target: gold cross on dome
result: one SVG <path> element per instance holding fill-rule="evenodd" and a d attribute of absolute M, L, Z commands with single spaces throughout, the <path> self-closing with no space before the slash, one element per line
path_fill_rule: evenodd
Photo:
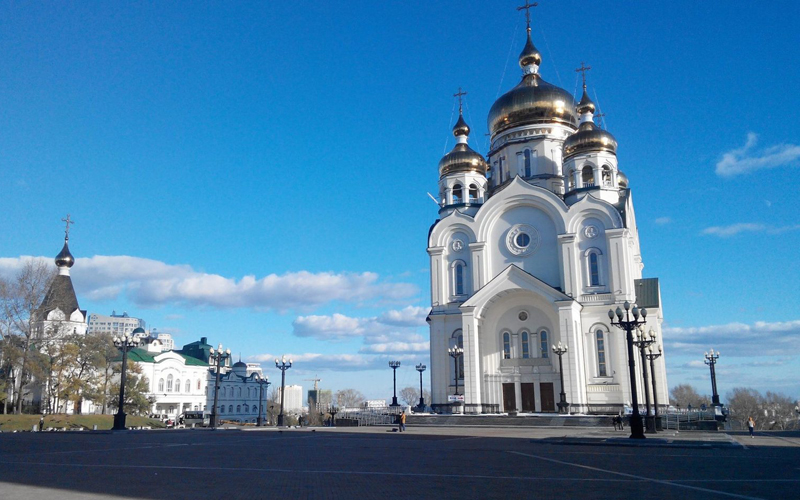
<path fill-rule="evenodd" d="M 461 88 L 462 87 L 459 87 L 458 91 L 459 92 L 453 95 L 454 97 L 458 97 L 459 103 L 459 113 L 461 114 L 463 109 L 462 106 L 462 96 L 468 95 L 467 94 L 467 92 L 463 92 Z"/>
<path fill-rule="evenodd" d="M 585 89 L 586 87 L 586 72 L 590 70 L 592 66 L 585 66 L 584 62 L 582 60 L 581 65 L 582 66 L 574 71 L 578 72 L 582 73 L 583 88 Z"/>
<path fill-rule="evenodd" d="M 530 3 L 526 0 L 526 1 L 525 5 L 518 7 L 517 10 L 520 11 L 524 9 L 526 12 L 526 17 L 527 29 L 530 30 L 530 8 L 537 7 L 538 3 L 536 2 Z"/>
<path fill-rule="evenodd" d="M 66 237 L 68 240 L 69 234 L 70 224 L 74 224 L 75 222 L 74 221 L 70 219 L 70 214 L 68 214 L 66 218 L 62 218 L 61 220 L 66 223 L 66 227 L 65 232 Z"/>

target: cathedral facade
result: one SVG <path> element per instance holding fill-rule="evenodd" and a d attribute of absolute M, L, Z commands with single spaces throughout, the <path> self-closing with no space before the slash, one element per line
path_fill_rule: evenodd
<path fill-rule="evenodd" d="M 518 60 L 523 73 L 521 82 L 494 102 L 487 119 L 492 143 L 486 158 L 468 146 L 469 128 L 461 113 L 453 131 L 458 144 L 439 161 L 439 218 L 429 231 L 428 248 L 431 270 L 430 340 L 432 405 L 436 411 L 449 412 L 462 400 L 465 413 L 555 412 L 563 390 L 571 413 L 617 413 L 632 401 L 625 333 L 611 324 L 607 313 L 627 301 L 648 309 L 646 329 L 655 334 L 654 350 L 660 349 L 662 315 L 658 279 L 642 279 L 643 265 L 631 191 L 627 178 L 618 167 L 616 138 L 594 123 L 595 106 L 588 97 L 584 79 L 583 96 L 577 104 L 570 93 L 545 81 L 538 72 L 542 57 L 532 42 L 529 25 L 526 44 Z M 663 355 L 655 361 L 655 387 L 662 405 L 668 401 Z M 645 394 L 640 361 L 636 360 L 639 401 L 643 403 Z M 560 363 L 554 349 L 559 343 L 566 348 Z"/>

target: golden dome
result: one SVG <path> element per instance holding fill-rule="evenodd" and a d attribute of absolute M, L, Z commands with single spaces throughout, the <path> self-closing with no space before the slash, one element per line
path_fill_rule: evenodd
<path fill-rule="evenodd" d="M 460 112 L 459 118 L 453 129 L 453 135 L 457 137 L 462 136 L 468 136 L 470 132 L 470 128 L 463 118 L 463 116 Z"/>
<path fill-rule="evenodd" d="M 473 150 L 465 143 L 459 143 L 439 161 L 439 166 L 440 178 L 452 173 L 467 172 L 475 172 L 485 176 L 487 169 L 487 165 L 483 157 L 478 153 Z"/>
<path fill-rule="evenodd" d="M 579 128 L 577 132 L 567 138 L 563 145 L 563 158 L 566 159 L 581 153 L 590 152 L 604 151 L 616 154 L 617 142 L 613 135 L 606 131 L 599 128 L 591 121 L 585 121 Z"/>
<path fill-rule="evenodd" d="M 519 57 L 519 65 L 524 69 L 529 66 L 534 65 L 539 66 L 541 63 L 541 55 L 534 45 L 531 38 L 529 28 L 528 32 L 527 41 Z"/>
<path fill-rule="evenodd" d="M 488 120 L 488 126 L 492 135 L 516 126 L 540 123 L 561 123 L 576 128 L 578 123 L 574 99 L 567 91 L 545 81 L 536 73 L 531 73 L 524 76 L 521 82 L 515 87 L 495 101 L 489 113 Z"/>
<path fill-rule="evenodd" d="M 591 100 L 587 94 L 586 90 L 586 86 L 584 85 L 582 98 L 581 99 L 577 106 L 577 111 L 579 115 L 583 115 L 585 113 L 590 113 L 594 114 L 596 108 L 594 104 Z"/>
<path fill-rule="evenodd" d="M 619 188 L 627 188 L 628 186 L 628 179 L 626 175 L 623 172 L 618 170 L 617 173 L 617 180 Z"/>

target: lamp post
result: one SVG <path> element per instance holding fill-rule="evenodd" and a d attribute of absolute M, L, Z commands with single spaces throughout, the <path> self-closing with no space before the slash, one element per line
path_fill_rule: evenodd
<path fill-rule="evenodd" d="M 423 392 L 423 373 L 426 369 L 426 365 L 422 364 L 416 365 L 416 369 L 419 373 L 420 377 L 420 399 L 418 407 L 420 412 L 424 411 L 425 407 L 425 404 Z"/>
<path fill-rule="evenodd" d="M 284 425 L 284 409 L 285 387 L 285 373 L 292 365 L 292 361 L 290 358 L 287 363 L 285 354 L 281 359 L 275 359 L 275 363 L 277 368 L 281 370 L 282 374 L 281 394 L 280 405 L 280 412 L 278 416 L 277 423 L 279 427 Z"/>
<path fill-rule="evenodd" d="M 126 375 L 127 371 L 127 364 L 128 352 L 139 345 L 141 335 L 145 333 L 144 328 L 137 328 L 131 333 L 126 333 L 121 336 L 114 337 L 113 342 L 115 346 L 122 352 L 122 364 L 120 382 L 120 388 L 118 410 L 114 417 L 113 430 L 126 430 L 126 415 L 124 411 Z"/>
<path fill-rule="evenodd" d="M 651 329 L 648 334 L 643 330 L 643 325 L 639 325 L 637 329 L 639 334 L 634 337 L 634 345 L 639 348 L 641 360 L 643 383 L 645 394 L 645 404 L 646 408 L 645 427 L 647 433 L 656 433 L 655 425 L 655 421 L 651 413 L 650 404 L 650 386 L 648 380 L 648 374 L 645 349 L 655 342 L 655 331 Z"/>
<path fill-rule="evenodd" d="M 717 390 L 715 370 L 715 366 L 720 355 L 720 351 L 714 351 L 713 348 L 709 350 L 711 351 L 705 353 L 705 364 L 709 365 L 710 369 L 711 380 L 712 386 L 712 402 L 713 406 L 721 406 Z"/>
<path fill-rule="evenodd" d="M 329 407 L 329 412 L 331 416 L 331 427 L 335 427 L 335 416 L 338 412 L 338 411 L 337 407 L 333 404 L 332 403 Z"/>
<path fill-rule="evenodd" d="M 631 430 L 631 434 L 630 438 L 639 439 L 645 439 L 642 417 L 639 412 L 637 391 L 636 386 L 635 361 L 633 349 L 633 330 L 637 328 L 639 324 L 645 324 L 647 313 L 645 309 L 640 310 L 634 305 L 631 311 L 631 304 L 626 300 L 624 304 L 625 311 L 624 314 L 621 308 L 617 307 L 615 311 L 609 309 L 608 314 L 612 325 L 618 327 L 626 332 L 627 351 L 629 367 L 629 376 L 631 388 L 632 412 L 629 423 Z M 616 314 L 617 321 L 614 320 Z"/>
<path fill-rule="evenodd" d="M 396 372 L 397 368 L 401 365 L 401 361 L 389 361 L 389 365 L 393 370 L 393 397 L 392 402 L 390 406 L 395 407 L 399 406 L 396 395 Z"/>
<path fill-rule="evenodd" d="M 662 348 L 659 344 L 657 353 L 653 350 L 652 346 L 648 346 L 648 352 L 646 356 L 650 364 L 650 372 L 652 384 L 653 396 L 654 403 L 653 410 L 654 421 L 656 430 L 659 430 L 659 425 L 658 408 L 659 404 L 657 394 L 657 388 L 654 364 L 654 360 L 662 356 L 663 352 Z"/>
<path fill-rule="evenodd" d="M 263 426 L 264 419 L 262 415 L 263 414 L 264 406 L 262 403 L 264 401 L 263 397 L 265 391 L 271 383 L 269 381 L 268 377 L 260 377 L 256 379 L 259 385 L 259 412 L 257 422 L 257 426 Z"/>
<path fill-rule="evenodd" d="M 458 358 L 462 356 L 464 351 L 462 347 L 456 345 L 448 349 L 448 353 L 454 360 L 454 365 L 455 391 L 454 395 L 459 396 L 458 387 L 459 374 L 458 365 Z"/>
<path fill-rule="evenodd" d="M 230 349 L 223 351 L 222 344 L 219 344 L 216 350 L 212 347 L 209 352 L 209 361 L 216 366 L 215 374 L 214 397 L 211 418 L 211 427 L 215 429 L 218 425 L 218 397 L 220 386 L 220 378 L 221 366 L 223 366 L 230 357 L 231 353 Z"/>
<path fill-rule="evenodd" d="M 559 341 L 558 345 L 552 345 L 552 352 L 557 355 L 559 359 L 559 366 L 561 389 L 560 396 L 560 400 L 557 405 L 559 409 L 559 413 L 565 414 L 568 413 L 569 404 L 566 399 L 564 380 L 562 356 L 568 351 L 568 347 Z"/>

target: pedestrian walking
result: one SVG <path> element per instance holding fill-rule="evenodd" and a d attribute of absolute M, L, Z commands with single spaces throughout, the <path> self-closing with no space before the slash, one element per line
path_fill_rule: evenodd
<path fill-rule="evenodd" d="M 747 423 L 748 428 L 749 432 L 751 438 L 754 438 L 754 432 L 755 422 L 753 418 L 749 416 Z"/>
<path fill-rule="evenodd" d="M 405 424 L 406 420 L 406 415 L 404 411 L 403 411 L 399 417 L 399 432 L 404 432 L 406 428 Z"/>

